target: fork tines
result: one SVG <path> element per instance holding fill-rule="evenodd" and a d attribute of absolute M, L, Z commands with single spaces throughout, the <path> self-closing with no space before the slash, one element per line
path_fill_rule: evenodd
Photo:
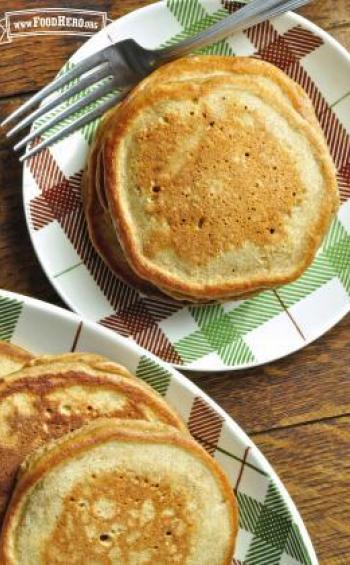
<path fill-rule="evenodd" d="M 12 137 L 27 126 L 33 123 L 34 129 L 13 147 L 16 151 L 45 132 L 49 132 L 62 122 L 62 127 L 34 146 L 24 155 L 20 158 L 21 162 L 39 151 L 87 124 L 101 115 L 120 100 L 122 93 L 115 90 L 116 81 L 112 74 L 110 63 L 107 57 L 108 48 L 84 60 L 46 86 L 17 109 L 4 120 L 1 125 L 5 125 L 17 118 L 21 117 L 24 113 L 53 93 L 59 91 L 59 94 L 52 96 L 38 108 L 22 119 L 11 129 L 6 133 L 7 137 Z M 39 122 L 35 122 L 41 118 Z"/>

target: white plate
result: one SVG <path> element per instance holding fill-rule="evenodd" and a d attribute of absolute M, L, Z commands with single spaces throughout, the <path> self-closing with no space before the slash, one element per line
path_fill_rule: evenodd
<path fill-rule="evenodd" d="M 185 377 L 132 342 L 90 322 L 84 322 L 76 315 L 46 303 L 0 290 L 0 339 L 5 339 L 39 354 L 52 354 L 70 351 L 88 351 L 103 354 L 120 363 L 158 390 L 185 420 L 192 434 L 218 461 L 228 475 L 231 483 L 236 492 L 240 510 L 240 525 L 235 557 L 237 563 L 256 564 L 307 565 L 318 563 L 310 540 L 301 518 L 288 494 L 275 473 L 264 457 L 238 425 L 213 401 Z"/>
<path fill-rule="evenodd" d="M 288 14 L 247 32 L 239 33 L 207 50 L 214 53 L 253 55 L 275 63 L 306 88 L 313 100 L 337 167 L 339 183 L 343 203 L 322 250 L 309 270 L 296 282 L 274 291 L 269 291 L 244 302 L 231 302 L 224 305 L 191 308 L 162 303 L 146 298 L 117 279 L 94 252 L 88 237 L 80 200 L 79 181 L 97 122 L 88 126 L 30 160 L 24 167 L 23 190 L 27 221 L 34 248 L 48 277 L 67 304 L 79 314 L 129 337 L 165 361 L 193 370 L 215 371 L 248 367 L 272 361 L 304 347 L 336 324 L 350 310 L 350 56 L 334 39 L 314 25 L 297 15 Z M 93 37 L 74 54 L 66 68 L 115 40 L 133 37 L 143 45 L 152 48 L 194 33 L 228 14 L 219 0 L 171 0 L 151 5 L 121 18 Z"/>

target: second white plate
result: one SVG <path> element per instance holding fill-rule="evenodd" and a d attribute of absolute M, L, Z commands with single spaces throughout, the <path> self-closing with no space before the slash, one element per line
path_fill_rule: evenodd
<path fill-rule="evenodd" d="M 39 354 L 55 354 L 70 351 L 88 351 L 103 354 L 124 365 L 132 372 L 155 388 L 173 406 L 186 422 L 191 433 L 219 463 L 226 472 L 237 495 L 240 514 L 240 525 L 235 556 L 237 565 L 243 563 L 247 565 L 261 564 L 302 565 L 317 564 L 317 560 L 305 527 L 292 501 L 274 471 L 253 443 L 233 420 L 205 394 L 177 371 L 170 368 L 132 342 L 90 322 L 83 322 L 78 316 L 49 304 L 0 290 L 0 339 L 5 339 Z"/>

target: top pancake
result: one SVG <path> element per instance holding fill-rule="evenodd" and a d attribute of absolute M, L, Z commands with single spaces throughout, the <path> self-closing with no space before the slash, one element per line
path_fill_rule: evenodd
<path fill-rule="evenodd" d="M 221 298 L 289 282 L 299 276 L 311 262 L 337 206 L 338 199 L 334 168 L 309 100 L 300 88 L 280 71 L 266 63 L 246 58 L 190 58 L 173 63 L 174 82 L 155 81 L 153 85 L 148 77 L 121 106 L 106 136 L 103 149 L 106 189 L 110 212 L 126 257 L 138 276 L 174 293 L 201 298 Z"/>
<path fill-rule="evenodd" d="M 90 238 L 96 250 L 113 272 L 125 282 L 133 286 L 143 293 L 156 298 L 167 301 L 171 298 L 185 303 L 202 302 L 206 303 L 211 302 L 210 298 L 195 298 L 184 294 L 176 293 L 164 287 L 158 288 L 141 278 L 132 270 L 122 249 L 111 218 L 105 196 L 103 166 L 103 137 L 113 119 L 117 119 L 117 107 L 113 112 L 109 112 L 101 124 L 99 128 L 89 155 L 88 166 L 83 176 L 82 183 L 82 196 L 85 214 Z M 240 295 L 239 299 L 247 296 Z M 232 297 L 225 297 L 226 301 Z"/>
<path fill-rule="evenodd" d="M 232 488 L 217 464 L 196 442 L 173 429 L 148 423 L 125 424 L 119 420 L 96 421 L 50 445 L 28 461 L 21 476 L 7 513 L 0 544 L 0 559 L 3 565 L 39 565 L 61 563 L 84 563 L 88 557 L 89 563 L 118 564 L 123 563 L 151 565 L 156 562 L 196 565 L 228 565 L 232 560 L 237 527 L 237 511 Z"/>

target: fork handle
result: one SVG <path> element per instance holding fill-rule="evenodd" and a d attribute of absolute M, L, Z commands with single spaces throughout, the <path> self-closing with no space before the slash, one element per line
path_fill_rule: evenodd
<path fill-rule="evenodd" d="M 172 46 L 154 51 L 157 63 L 162 64 L 190 53 L 195 49 L 202 48 L 225 38 L 233 32 L 236 32 L 266 20 L 267 18 L 276 16 L 290 9 L 307 4 L 311 0 L 252 0 L 249 4 L 245 4 L 242 8 L 235 13 L 219 21 L 215 24 L 192 37 Z"/>

